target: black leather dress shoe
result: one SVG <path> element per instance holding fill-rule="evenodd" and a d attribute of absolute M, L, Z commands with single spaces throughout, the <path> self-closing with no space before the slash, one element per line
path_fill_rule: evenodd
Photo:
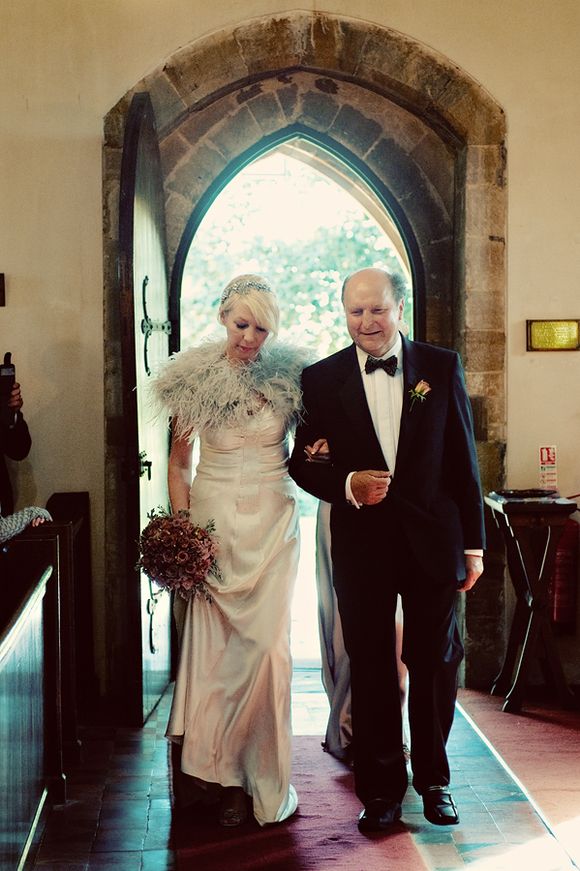
<path fill-rule="evenodd" d="M 401 803 L 379 799 L 376 799 L 368 802 L 358 818 L 358 827 L 361 832 L 367 832 L 386 831 L 401 818 Z"/>
<path fill-rule="evenodd" d="M 424 813 L 425 818 L 430 822 L 436 825 L 455 825 L 459 823 L 458 811 L 450 791 L 445 787 L 430 787 L 422 794 Z"/>

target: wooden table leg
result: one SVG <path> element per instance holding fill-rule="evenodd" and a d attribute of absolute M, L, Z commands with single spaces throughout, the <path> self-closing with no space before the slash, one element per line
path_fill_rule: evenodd
<path fill-rule="evenodd" d="M 528 672 L 539 637 L 541 628 L 539 615 L 532 610 L 530 614 L 521 653 L 512 686 L 506 696 L 502 710 L 505 712 L 515 713 L 520 711 L 522 702 L 526 687 Z"/>
<path fill-rule="evenodd" d="M 510 491 L 522 494 L 522 498 L 511 498 L 495 492 L 485 497 L 497 525 L 501 530 L 506 547 L 508 568 L 516 596 L 516 604 L 503 665 L 492 686 L 491 694 L 506 693 L 503 711 L 516 712 L 520 710 L 526 687 L 530 665 L 534 655 L 538 657 L 547 685 L 555 690 L 562 705 L 566 708 L 579 709 L 580 704 L 575 695 L 567 685 L 550 619 L 549 586 L 555 561 L 557 545 L 568 517 L 579 506 L 573 501 L 559 498 L 549 499 L 523 495 L 527 491 Z"/>
<path fill-rule="evenodd" d="M 529 608 L 525 602 L 518 599 L 516 604 L 511 626 L 505 655 L 503 665 L 492 686 L 490 694 L 505 696 L 511 688 L 514 671 L 522 645 L 529 617 Z"/>
<path fill-rule="evenodd" d="M 512 548 L 508 548 L 508 564 L 518 599 L 513 625 L 514 639 L 510 636 L 506 658 L 507 665 L 508 655 L 513 659 L 517 653 L 518 639 L 522 642 L 520 655 L 512 685 L 508 692 L 502 709 L 507 712 L 516 712 L 520 710 L 526 688 L 529 669 L 534 656 L 545 656 L 546 670 L 549 674 L 548 685 L 554 687 L 560 701 L 565 707 L 576 706 L 575 696 L 567 686 L 549 619 L 548 604 L 548 585 L 555 558 L 556 546 L 562 530 L 563 520 L 543 528 L 528 525 L 514 530 L 517 534 L 517 556 Z M 525 615 L 527 611 L 528 616 L 525 630 Z M 505 680 L 500 685 L 505 689 Z"/>

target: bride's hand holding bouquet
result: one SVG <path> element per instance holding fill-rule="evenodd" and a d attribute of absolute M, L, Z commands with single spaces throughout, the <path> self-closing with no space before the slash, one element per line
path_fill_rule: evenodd
<path fill-rule="evenodd" d="M 213 520 L 208 521 L 205 527 L 191 523 L 188 510 L 180 510 L 172 515 L 162 508 L 149 512 L 149 522 L 140 535 L 139 544 L 139 558 L 136 568 L 142 571 L 161 588 L 174 591 L 187 600 L 199 594 L 211 602 L 213 598 L 205 581 L 210 572 L 220 581 L 221 573 L 216 561 L 217 541 L 213 534 L 216 528 Z"/>

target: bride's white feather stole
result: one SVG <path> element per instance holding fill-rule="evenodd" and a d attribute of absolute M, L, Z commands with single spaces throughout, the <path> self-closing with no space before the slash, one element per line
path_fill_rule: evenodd
<path fill-rule="evenodd" d="M 293 425 L 298 418 L 301 408 L 300 376 L 303 368 L 309 362 L 306 351 L 274 341 L 263 346 L 257 360 L 243 365 L 232 365 L 225 355 L 226 341 L 207 342 L 172 355 L 151 383 L 154 402 L 173 418 L 176 437 L 192 439 L 204 429 L 241 425 L 266 402 L 274 412 L 285 420 L 287 426 Z"/>

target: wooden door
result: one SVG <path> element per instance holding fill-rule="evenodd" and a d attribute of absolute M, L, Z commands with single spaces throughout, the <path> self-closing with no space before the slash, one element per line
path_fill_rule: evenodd
<path fill-rule="evenodd" d="M 141 573 L 134 569 L 138 557 L 137 542 L 141 530 L 147 522 L 148 512 L 155 508 L 168 506 L 167 479 L 168 433 L 167 420 L 153 419 L 147 393 L 148 381 L 157 364 L 168 357 L 171 325 L 168 319 L 168 288 L 164 201 L 159 148 L 152 105 L 148 93 L 138 93 L 133 98 L 126 122 L 122 161 L 120 203 L 120 284 L 124 436 L 125 445 L 127 557 L 126 573 L 127 591 L 127 662 L 118 664 L 127 670 L 127 711 L 130 722 L 142 723 L 152 711 L 170 680 L 171 651 L 170 642 L 171 609 L 168 593 L 160 591 Z"/>

